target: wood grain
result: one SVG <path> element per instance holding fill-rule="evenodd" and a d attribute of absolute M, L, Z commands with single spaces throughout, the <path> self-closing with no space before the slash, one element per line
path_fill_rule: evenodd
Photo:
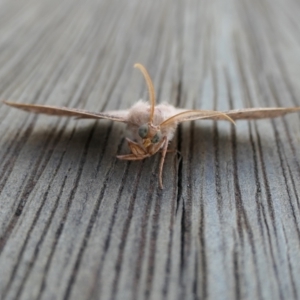
<path fill-rule="evenodd" d="M 141 162 L 126 162 L 117 160 L 115 155 L 127 153 L 125 125 L 108 121 L 78 120 L 34 115 L 1 105 L 0 116 L 0 299 L 288 299 L 300 299 L 300 151 L 300 117 L 298 113 L 271 120 L 238 121 L 236 127 L 225 122 L 202 121 L 180 125 L 170 147 L 180 152 L 168 152 L 163 177 L 165 190 L 159 190 L 157 180 L 159 155 Z M 300 106 L 300 41 L 299 2 L 294 0 L 167 1 L 65 0 L 38 1 L 34 0 L 1 0 L 0 8 L 0 97 L 10 101 L 63 106 L 96 111 L 126 109 L 139 99 L 148 97 L 143 79 L 132 67 L 136 61 L 146 66 L 154 81 L 158 102 L 167 101 L 181 108 L 225 110 L 252 107 L 285 107 Z"/>

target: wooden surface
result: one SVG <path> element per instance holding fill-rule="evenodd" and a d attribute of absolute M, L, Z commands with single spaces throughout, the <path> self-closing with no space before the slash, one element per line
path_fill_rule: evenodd
<path fill-rule="evenodd" d="M 181 125 L 169 148 L 180 150 L 181 156 L 175 152 L 168 153 L 163 176 L 165 190 L 158 189 L 158 155 L 139 163 L 119 161 L 114 156 L 128 151 L 125 141 L 126 131 L 124 125 L 106 121 L 76 120 L 30 114 L 0 105 L 0 300 L 13 299 L 293 299 L 300 299 L 300 114 L 295 114 L 273 120 L 239 121 L 235 127 L 225 122 L 204 121 Z M 136 61 L 147 67 L 154 81 L 159 101 L 167 101 L 179 107 L 224 110 L 232 108 L 300 105 L 300 3 L 295 0 L 159 1 L 75 0 L 0 0 L 0 98 L 23 102 L 67 106 L 99 111 L 128 108 L 140 98 L 147 99 L 146 86 L 140 73 L 131 67 Z"/>

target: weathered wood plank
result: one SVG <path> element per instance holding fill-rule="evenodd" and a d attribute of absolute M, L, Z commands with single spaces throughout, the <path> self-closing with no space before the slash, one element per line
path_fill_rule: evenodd
<path fill-rule="evenodd" d="M 124 139 L 126 131 L 123 125 L 105 121 L 76 120 L 27 114 L 2 105 L 0 112 L 0 299 L 299 299 L 300 295 L 300 190 L 299 113 L 272 120 L 238 121 L 236 128 L 225 122 L 197 122 L 180 126 L 170 147 L 179 151 L 167 155 L 164 173 L 164 190 L 159 190 L 157 175 L 159 156 L 133 163 L 116 160 L 115 155 L 127 151 Z M 140 98 L 147 98 L 146 87 L 139 73 L 131 68 L 136 61 L 142 63 L 148 68 L 156 87 L 157 98 L 180 107 L 223 110 L 246 107 L 300 106 L 300 41 L 299 4 L 296 0 L 183 1 L 143 2 L 135 0 L 126 3 L 113 0 L 15 1 L 1 0 L 0 5 L 0 98 L 24 102 L 75 107 L 98 111 L 127 108 Z"/>

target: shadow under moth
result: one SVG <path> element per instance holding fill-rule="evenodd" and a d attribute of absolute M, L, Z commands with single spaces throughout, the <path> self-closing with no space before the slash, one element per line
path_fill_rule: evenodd
<path fill-rule="evenodd" d="M 114 121 L 126 123 L 133 135 L 133 140 L 127 139 L 131 153 L 124 155 L 118 155 L 117 158 L 123 160 L 142 160 L 155 154 L 161 151 L 161 159 L 159 167 L 159 180 L 160 188 L 163 188 L 162 177 L 163 166 L 169 142 L 173 137 L 178 124 L 182 122 L 204 119 L 229 121 L 235 124 L 234 120 L 245 119 L 253 119 L 272 118 L 299 111 L 300 107 L 282 108 L 249 108 L 225 111 L 201 110 L 192 110 L 176 108 L 168 103 L 164 103 L 156 105 L 155 93 L 152 81 L 147 71 L 143 65 L 135 63 L 134 67 L 138 68 L 142 73 L 146 81 L 148 87 L 150 102 L 137 101 L 129 110 L 110 111 L 98 113 L 74 108 L 60 107 L 44 105 L 39 105 L 16 103 L 8 101 L 3 102 L 10 106 L 32 112 L 60 116 L 68 116 L 89 119 L 106 119 Z"/>

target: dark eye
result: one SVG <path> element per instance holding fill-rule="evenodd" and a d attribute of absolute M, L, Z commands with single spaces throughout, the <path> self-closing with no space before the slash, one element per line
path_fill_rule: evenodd
<path fill-rule="evenodd" d="M 138 130 L 138 133 L 141 138 L 146 138 L 146 137 L 148 133 L 148 125 L 146 124 L 144 124 L 140 126 Z"/>
<path fill-rule="evenodd" d="M 152 139 L 151 142 L 154 144 L 159 142 L 161 138 L 161 132 L 157 132 Z"/>

